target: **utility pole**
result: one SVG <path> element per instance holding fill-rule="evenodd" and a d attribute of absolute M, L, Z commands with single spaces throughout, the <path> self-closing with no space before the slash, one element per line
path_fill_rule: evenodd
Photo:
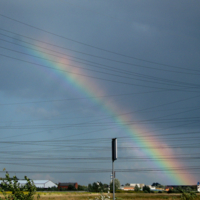
<path fill-rule="evenodd" d="M 114 161 L 117 160 L 117 138 L 113 138 L 112 141 L 112 171 L 113 185 L 113 200 L 115 200 L 115 180 L 114 165 Z"/>

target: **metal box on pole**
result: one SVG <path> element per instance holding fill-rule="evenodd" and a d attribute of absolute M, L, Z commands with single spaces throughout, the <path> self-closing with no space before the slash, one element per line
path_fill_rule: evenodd
<path fill-rule="evenodd" d="M 115 138 L 113 139 L 112 140 L 112 161 L 115 162 L 113 161 L 117 160 L 117 139 Z"/>
<path fill-rule="evenodd" d="M 113 200 L 115 200 L 115 183 L 114 168 L 114 161 L 117 160 L 117 140 L 118 139 L 114 138 L 112 140 L 112 172 L 113 186 Z"/>

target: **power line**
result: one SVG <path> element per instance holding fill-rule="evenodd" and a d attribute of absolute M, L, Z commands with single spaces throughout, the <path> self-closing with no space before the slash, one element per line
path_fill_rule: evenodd
<path fill-rule="evenodd" d="M 112 51 L 101 48 L 91 45 L 69 38 L 60 35 L 46 30 L 29 24 L 7 16 L 2 14 L 0 14 L 0 16 L 5 18 L 19 23 L 24 25 L 35 29 L 41 31 L 61 38 L 67 40 L 83 45 L 89 47 L 99 50 L 109 53 L 116 54 L 114 55 L 122 56 L 126 58 L 130 58 L 135 60 L 142 61 L 154 64 L 159 65 L 165 66 L 173 68 L 178 68 L 175 66 L 164 64 L 157 62 L 152 61 L 138 58 L 131 56 L 126 55 Z M 189 69 L 186 68 L 181 68 L 187 70 Z"/>
<path fill-rule="evenodd" d="M 141 79 L 131 77 L 127 76 L 124 76 L 116 74 L 105 72 L 88 68 L 77 66 L 71 64 L 67 64 L 49 59 L 37 56 L 19 51 L 15 50 L 0 46 L 0 48 L 4 49 L 18 53 L 25 55 L 26 55 L 44 60 L 58 64 L 59 64 L 63 65 L 77 68 L 81 69 L 95 72 L 99 73 L 113 76 L 118 77 L 134 80 L 144 81 L 147 82 L 154 83 L 158 83 L 167 85 L 171 85 L 175 86 L 175 84 L 177 84 L 176 86 L 182 87 L 186 87 L 182 85 L 187 85 L 193 88 L 194 87 L 199 87 L 200 85 L 196 84 L 189 83 L 177 81 L 175 81 L 167 79 L 163 79 L 151 76 L 144 75 L 137 73 L 133 73 L 131 72 L 127 73 L 119 71 L 108 69 L 106 67 L 106 70 L 113 71 L 122 74 L 134 75 L 136 77 L 141 77 L 139 78 Z M 49 54 L 45 52 L 45 54 L 46 54 L 48 55 Z M 140 78 L 144 78 L 145 79 L 142 79 Z M 197 75 L 199 74 L 194 74 Z"/>
<path fill-rule="evenodd" d="M 9 31 L 0 28 L 0 30 L 1 30 L 15 34 L 20 36 L 23 37 L 40 42 L 41 43 L 47 44 L 51 46 L 57 47 L 63 49 L 71 51 L 85 55 L 102 59 L 109 61 L 113 61 L 112 62 L 124 64 L 132 66 L 146 68 L 151 69 L 164 71 L 168 72 L 179 73 L 188 74 L 197 75 L 199 74 L 188 72 L 178 71 L 163 69 L 152 67 L 142 65 L 134 64 L 126 62 L 107 58 L 87 53 L 74 50 L 64 47 L 63 47 L 53 44 L 42 41 L 29 37 Z M 60 54 L 67 56 L 66 55 L 66 54 L 61 53 L 63 52 L 58 52 L 54 50 L 46 48 L 46 47 L 39 46 L 29 42 L 18 39 L 15 39 L 21 42 L 23 42 L 31 45 L 34 46 L 50 51 Z M 37 49 L 38 50 L 29 47 L 18 44 L 8 41 L 1 39 L 3 41 L 10 43 L 12 43 L 19 46 L 23 46 L 23 47 L 35 50 L 41 52 L 41 51 Z M 183 70 L 183 69 L 189 71 L 200 72 L 199 70 L 189 69 L 181 67 L 174 67 L 176 66 L 172 67 L 175 68 Z M 82 60 L 99 65 L 98 63 L 93 62 L 83 59 L 82 59 L 72 56 L 67 55 L 68 57 L 72 57 L 77 59 Z M 0 33 L 0 35 L 2 35 L 6 37 L 13 38 L 9 36 L 4 34 Z M 110 66 L 100 64 L 103 66 L 104 66 L 111 68 L 115 68 Z M 50 55 L 58 57 L 60 57 L 61 56 L 51 54 Z M 124 70 L 122 71 L 126 71 L 128 70 Z M 79 61 L 74 61 L 77 62 Z"/>
<path fill-rule="evenodd" d="M 40 64 L 32 62 L 17 58 L 9 56 L 4 54 L 0 54 L 0 56 L 6 57 L 10 59 L 16 60 L 27 63 L 41 67 L 46 68 L 57 71 L 66 72 L 69 74 L 72 74 L 78 76 L 83 76 L 89 78 L 96 79 L 104 81 L 112 82 L 116 83 L 123 84 L 131 86 L 134 85 L 134 86 L 150 88 L 166 90 L 176 91 L 180 91 L 184 89 L 180 89 L 176 88 L 177 89 L 167 88 L 155 87 L 147 85 L 136 84 L 130 83 L 119 81 L 107 79 L 94 76 L 87 75 L 79 73 L 73 72 L 66 70 L 56 69 L 52 67 L 47 66 Z"/>
<path fill-rule="evenodd" d="M 120 56 L 122 56 L 126 58 L 130 58 L 132 59 L 146 62 L 158 65 L 161 65 L 169 67 L 175 68 L 177 67 L 169 65 L 156 62 L 143 59 L 137 58 L 135 57 L 122 54 L 112 51 L 101 48 L 91 45 L 75 40 L 60 35 L 37 27 L 26 23 L 12 18 L 2 14 L 0 14 L 0 16 L 5 18 L 19 23 L 24 25 L 38 30 L 55 36 L 67 40 L 80 44 L 86 46 L 99 50 L 114 54 Z M 187 68 L 186 70 L 188 70 Z"/>

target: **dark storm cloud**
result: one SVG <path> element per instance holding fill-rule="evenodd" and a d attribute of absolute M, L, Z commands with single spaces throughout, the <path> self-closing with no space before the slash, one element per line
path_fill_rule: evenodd
<path fill-rule="evenodd" d="M 18 46 L 1 41 L 1 46 L 25 53 L 29 53 L 27 49 L 20 47 L 24 38 L 14 33 L 17 33 L 85 53 L 72 52 L 68 50 L 60 50 L 70 55 L 98 63 L 93 66 L 73 62 L 80 67 L 86 67 L 91 70 L 98 70 L 104 73 L 83 70 L 84 74 L 100 78 L 108 79 L 110 81 L 104 81 L 97 79 L 91 79 L 91 85 L 95 84 L 108 95 L 123 94 L 131 94 L 107 98 L 105 102 L 109 101 L 122 110 L 120 114 L 129 112 L 133 119 L 130 123 L 134 123 L 147 129 L 147 133 L 151 132 L 160 136 L 179 133 L 198 132 L 199 128 L 199 99 L 198 95 L 200 82 L 198 69 L 200 59 L 199 54 L 200 16 L 199 9 L 200 5 L 199 1 L 174 1 L 170 0 L 164 1 L 157 0 L 120 1 L 56 1 L 44 0 L 39 2 L 35 1 L 4 1 L 0 3 L 3 9 L 0 13 L 9 17 L 67 38 L 78 41 L 74 42 L 24 25 L 15 21 L 0 17 L 1 28 L 8 30 L 13 32 L 9 41 L 18 44 Z M 49 104 L 27 104 L 3 108 L 1 114 L 1 121 L 8 121 L 12 124 L 18 123 L 17 129 L 9 129 L 8 133 L 15 136 L 14 139 L 24 140 L 18 134 L 28 134 L 25 138 L 42 140 L 71 135 L 70 139 L 76 138 L 80 139 L 98 137 L 113 137 L 117 132 L 121 136 L 127 136 L 127 132 L 118 125 L 116 129 L 98 130 L 111 122 L 113 118 L 103 121 L 99 118 L 110 117 L 106 111 L 92 100 L 82 100 L 66 101 Z M 44 100 L 88 97 L 81 91 L 77 90 L 77 86 L 69 85 L 68 89 L 62 84 L 66 81 L 59 77 L 55 78 L 44 68 L 4 57 L 0 57 L 0 79 L 1 103 L 14 102 L 25 102 L 29 97 L 30 101 L 40 99 Z M 46 62 L 32 57 L 0 48 L 0 53 L 13 57 L 31 62 L 36 62 L 40 64 Z M 126 57 L 92 48 L 86 45 L 93 46 L 122 54 L 173 66 L 160 65 Z M 109 173 L 104 178 L 100 175 L 91 175 L 88 181 L 92 182 L 101 179 L 109 182 Z M 80 182 L 86 184 L 88 176 L 70 175 L 71 180 L 80 178 Z M 145 174 L 134 176 L 143 181 L 152 181 L 155 175 L 151 175 L 147 179 Z M 99 64 L 110 66 L 114 70 L 126 70 L 127 73 L 105 70 Z M 69 148 L 64 156 L 79 156 L 85 152 L 68 152 Z M 65 181 L 65 176 L 54 174 L 53 179 Z M 114 60 L 117 62 L 86 55 L 92 54 Z M 90 152 L 86 151 L 85 156 L 94 155 L 99 151 Z M 165 141 L 169 146 L 178 142 L 172 138 L 172 142 Z M 127 176 L 122 182 L 131 182 L 131 176 Z M 56 149 L 50 149 L 48 153 L 54 155 Z M 123 168 L 131 165 L 121 163 L 119 167 Z M 44 135 L 40 132 L 45 126 L 46 130 Z M 102 156 L 107 156 L 109 152 L 103 151 Z M 61 130 L 57 128 L 59 124 L 65 127 Z M 36 130 L 40 133 L 35 135 L 31 128 Z M 61 167 L 66 167 L 67 163 L 60 163 Z M 47 148 L 40 145 L 41 152 Z M 99 166 L 92 162 L 91 167 Z M 82 163 L 81 167 L 90 168 Z M 105 167 L 110 167 L 109 163 L 105 163 Z M 48 116 L 55 120 L 48 121 Z M 181 154 L 187 150 L 180 149 Z M 123 180 L 123 174 L 118 176 Z M 131 73 L 138 73 L 137 77 Z M 142 68 L 133 64 L 142 65 Z M 6 39 L 5 35 L 0 38 Z M 139 167 L 132 162 L 133 166 Z M 196 87 L 191 90 L 191 86 Z M 8 34 L 2 31 L 0 33 Z M 134 153 L 129 151 L 130 155 Z M 127 145 L 126 141 L 123 145 Z M 126 84 L 116 82 L 122 82 Z"/>

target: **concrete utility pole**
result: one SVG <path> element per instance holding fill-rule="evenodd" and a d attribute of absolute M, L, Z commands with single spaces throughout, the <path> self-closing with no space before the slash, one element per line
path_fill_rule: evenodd
<path fill-rule="evenodd" d="M 112 182 L 113 176 L 111 173 L 110 178 L 110 184 Z"/>
<path fill-rule="evenodd" d="M 115 200 L 115 180 L 114 165 L 114 161 L 117 160 L 117 140 L 118 139 L 114 138 L 112 140 L 112 171 L 113 185 L 113 200 Z"/>

